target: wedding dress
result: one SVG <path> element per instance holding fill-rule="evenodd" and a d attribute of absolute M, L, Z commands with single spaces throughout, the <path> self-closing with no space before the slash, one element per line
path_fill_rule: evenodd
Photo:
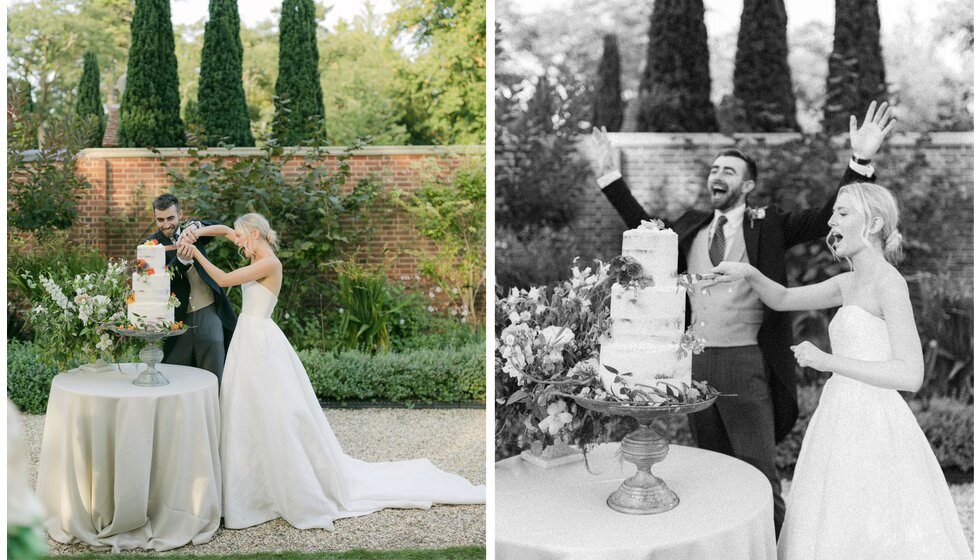
<path fill-rule="evenodd" d="M 809 423 L 795 471 L 786 516 L 778 544 L 779 560 L 901 559 L 972 559 L 951 495 L 934 453 L 909 408 L 897 391 L 878 388 L 835 373 L 825 384 L 818 407 Z M 845 304 L 830 323 L 829 334 L 834 354 L 869 361 L 886 361 L 892 356 L 885 322 L 860 307 Z"/>
<path fill-rule="evenodd" d="M 250 282 L 243 285 L 243 307 L 229 348 L 220 391 L 221 425 L 220 451 L 223 483 L 223 515 L 226 528 L 243 528 L 281 517 L 296 528 L 332 528 L 335 519 L 368 514 L 386 508 L 428 508 L 432 503 L 457 504 L 485 503 L 485 486 L 474 486 L 462 477 L 439 470 L 427 459 L 393 462 L 368 463 L 345 455 L 324 415 L 302 363 L 280 329 L 270 317 L 278 299 L 260 283 Z"/>

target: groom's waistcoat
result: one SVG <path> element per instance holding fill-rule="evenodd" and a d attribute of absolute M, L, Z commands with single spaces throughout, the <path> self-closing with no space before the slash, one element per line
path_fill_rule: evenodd
<path fill-rule="evenodd" d="M 695 285 L 694 293 L 690 297 L 692 316 L 692 323 L 696 335 L 705 339 L 707 347 L 728 347 L 754 345 L 758 343 L 758 331 L 763 321 L 764 311 L 763 303 L 745 280 L 715 285 L 709 282 Z M 696 235 L 687 254 L 687 271 L 691 273 L 706 273 L 713 268 L 709 258 L 709 246 L 708 227 L 703 227 Z M 749 263 L 743 232 L 739 231 L 732 239 L 732 244 L 724 260 Z"/>
<path fill-rule="evenodd" d="M 187 312 L 190 313 L 200 310 L 214 303 L 214 295 L 211 289 L 200 276 L 195 267 L 193 266 L 187 270 L 187 277 L 190 288 L 189 300 L 187 303 Z"/>

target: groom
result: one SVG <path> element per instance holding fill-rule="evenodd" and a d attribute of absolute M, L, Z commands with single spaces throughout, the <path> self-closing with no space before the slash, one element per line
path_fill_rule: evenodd
<path fill-rule="evenodd" d="M 692 357 L 693 379 L 707 382 L 722 393 L 736 395 L 719 398 L 710 409 L 688 416 L 698 447 L 734 456 L 755 466 L 769 479 L 773 489 L 775 530 L 778 537 L 785 511 L 775 464 L 775 446 L 792 428 L 798 415 L 790 315 L 766 308 L 744 280 L 728 289 L 699 283 L 690 297 L 687 320 L 706 341 L 705 351 Z M 706 182 L 713 212 L 690 210 L 673 223 L 665 222 L 679 237 L 679 272 L 706 273 L 721 261 L 746 261 L 783 286 L 787 283 L 785 252 L 792 246 L 827 236 L 836 195 L 836 190 L 822 207 L 787 213 L 772 209 L 764 214 L 746 209 L 746 197 L 756 187 L 757 175 L 756 162 L 746 153 L 730 148 L 717 155 Z M 886 102 L 877 108 L 873 101 L 859 130 L 852 115 L 850 125 L 850 139 L 853 156 L 840 184 L 874 180 L 870 158 L 876 154 L 891 127 Z M 631 194 L 618 169 L 613 164 L 612 147 L 605 133 L 594 130 L 593 137 L 599 148 L 596 158 L 601 189 L 631 229 L 650 217 Z"/>
<path fill-rule="evenodd" d="M 227 348 L 236 324 L 237 318 L 225 292 L 207 273 L 198 262 L 181 260 L 177 255 L 176 247 L 181 238 L 189 237 L 202 252 L 212 237 L 197 238 L 191 232 L 202 227 L 219 223 L 212 221 L 192 221 L 182 224 L 183 218 L 178 199 L 173 194 L 165 193 L 155 198 L 152 205 L 158 231 L 151 237 L 167 247 L 166 256 L 167 264 L 174 272 L 170 287 L 181 303 L 175 310 L 175 319 L 195 328 L 188 329 L 183 335 L 167 338 L 164 344 L 164 363 L 191 366 L 207 370 L 216 375 L 220 384 Z"/>

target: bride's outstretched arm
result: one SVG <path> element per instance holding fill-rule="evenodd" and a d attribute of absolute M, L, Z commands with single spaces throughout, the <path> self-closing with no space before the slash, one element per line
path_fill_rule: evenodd
<path fill-rule="evenodd" d="M 240 285 L 250 281 L 262 279 L 275 273 L 279 265 L 277 260 L 273 258 L 266 258 L 260 259 L 244 267 L 236 269 L 230 272 L 225 272 L 209 261 L 198 248 L 192 245 L 184 245 L 179 251 L 181 256 L 192 257 L 199 262 L 204 269 L 220 287 L 226 287 Z"/>
<path fill-rule="evenodd" d="M 215 224 L 196 228 L 188 228 L 183 231 L 181 235 L 180 241 L 194 243 L 201 237 L 207 237 L 212 236 L 214 237 L 223 236 L 232 241 L 235 241 L 235 230 L 222 224 Z"/>
<path fill-rule="evenodd" d="M 896 270 L 879 280 L 877 293 L 887 329 L 892 358 L 887 361 L 867 361 L 824 353 L 807 341 L 792 348 L 800 366 L 815 368 L 820 371 L 837 373 L 877 387 L 912 392 L 918 391 L 922 384 L 924 375 L 924 363 L 919 336 L 917 332 L 906 282 Z"/>
<path fill-rule="evenodd" d="M 817 284 L 791 288 L 787 288 L 765 276 L 756 268 L 746 263 L 736 262 L 722 262 L 711 271 L 720 274 L 714 281 L 719 282 L 732 282 L 743 278 L 769 308 L 778 311 L 786 311 L 820 309 L 840 306 L 842 302 L 840 283 L 849 273 L 836 276 Z"/>

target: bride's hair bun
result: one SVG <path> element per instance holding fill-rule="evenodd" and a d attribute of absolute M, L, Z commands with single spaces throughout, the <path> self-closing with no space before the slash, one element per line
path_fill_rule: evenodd
<path fill-rule="evenodd" d="M 274 231 L 266 218 L 260 214 L 256 213 L 248 213 L 238 218 L 235 222 L 235 228 L 241 228 L 247 231 L 257 230 L 260 234 L 270 245 L 274 250 L 278 250 L 278 234 Z"/>
<path fill-rule="evenodd" d="M 883 248 L 886 259 L 892 262 L 897 262 L 901 260 L 903 252 L 902 249 L 902 245 L 903 235 L 896 229 L 891 231 L 885 239 Z"/>

